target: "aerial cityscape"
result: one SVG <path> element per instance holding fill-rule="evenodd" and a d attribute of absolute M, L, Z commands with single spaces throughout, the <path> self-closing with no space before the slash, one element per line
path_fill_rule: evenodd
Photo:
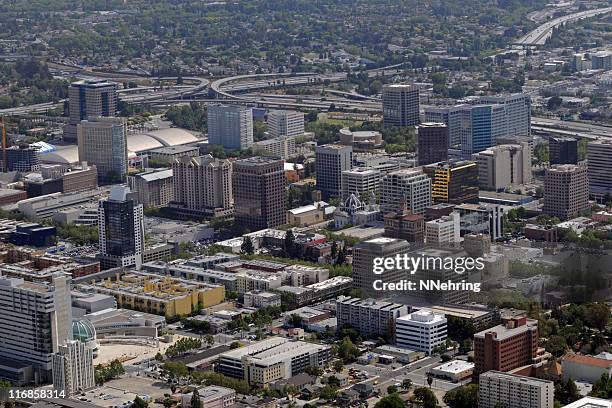
<path fill-rule="evenodd" d="M 331 408 L 612 408 L 612 0 L 13 0 L 0 2 L 0 408 Z"/>

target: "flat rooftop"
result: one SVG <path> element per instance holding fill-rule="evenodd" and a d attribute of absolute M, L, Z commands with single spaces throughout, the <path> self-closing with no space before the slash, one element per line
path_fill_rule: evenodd
<path fill-rule="evenodd" d="M 489 329 L 484 330 L 475 334 L 474 333 L 474 337 L 483 338 L 485 337 L 486 333 L 496 333 L 497 337 L 497 340 L 502 340 L 507 339 L 525 332 L 533 328 L 537 328 L 537 320 L 527 319 L 527 323 L 524 325 L 512 328 L 508 328 L 502 325 L 495 326 Z"/>
<path fill-rule="evenodd" d="M 443 372 L 451 374 L 458 374 L 468 370 L 473 370 L 476 364 L 461 360 L 453 360 L 432 369 L 439 372 Z"/>

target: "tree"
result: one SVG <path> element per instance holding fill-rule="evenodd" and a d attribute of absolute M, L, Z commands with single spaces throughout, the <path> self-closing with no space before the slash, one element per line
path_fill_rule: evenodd
<path fill-rule="evenodd" d="M 345 365 L 346 364 L 350 363 L 356 360 L 360 353 L 359 350 L 353 343 L 349 337 L 345 337 L 342 341 L 338 347 L 337 355 L 344 361 Z"/>
<path fill-rule="evenodd" d="M 148 407 L 148 403 L 138 396 L 135 397 L 132 407 L 135 408 L 146 408 Z"/>
<path fill-rule="evenodd" d="M 557 96 L 553 96 L 548 99 L 547 104 L 547 108 L 550 110 L 556 110 L 560 108 L 563 101 L 561 97 Z"/>
<path fill-rule="evenodd" d="M 570 378 L 566 381 L 562 380 L 555 384 L 554 397 L 558 401 L 564 405 L 569 404 L 577 400 L 581 397 L 578 390 L 576 384 Z"/>
<path fill-rule="evenodd" d="M 242 347 L 242 344 L 240 342 L 236 341 L 235 341 L 231 343 L 229 347 L 231 348 L 229 349 L 236 349 Z"/>
<path fill-rule="evenodd" d="M 250 236 L 243 236 L 243 241 L 241 245 L 241 251 L 243 254 L 252 255 L 254 252 L 254 246 L 252 240 Z"/>
<path fill-rule="evenodd" d="M 338 248 L 337 242 L 334 240 L 332 243 L 330 257 L 335 260 L 337 256 Z"/>
<path fill-rule="evenodd" d="M 406 390 L 407 392 L 412 386 L 412 381 L 409 379 L 407 378 L 402 381 L 402 389 Z"/>
<path fill-rule="evenodd" d="M 336 360 L 334 363 L 334 370 L 337 372 L 342 372 L 344 365 L 342 360 Z"/>
<path fill-rule="evenodd" d="M 336 260 L 336 265 L 342 265 L 346 263 L 346 251 L 345 246 L 341 246 L 343 247 L 338 251 L 338 254 Z"/>
<path fill-rule="evenodd" d="M 194 389 L 192 395 L 190 403 L 191 408 L 200 408 L 202 407 L 202 403 L 200 399 L 199 393 L 197 389 Z"/>
<path fill-rule="evenodd" d="M 441 357 L 441 361 L 443 362 L 447 362 L 451 360 L 451 357 L 447 354 L 442 354 Z"/>
<path fill-rule="evenodd" d="M 15 408 L 15 401 L 11 400 L 6 400 L 4 403 L 3 407 L 6 408 Z"/>
<path fill-rule="evenodd" d="M 163 355 L 159 352 L 157 352 L 155 356 L 155 360 L 160 362 L 163 361 Z"/>
<path fill-rule="evenodd" d="M 398 390 L 396 386 L 395 385 L 391 385 L 387 387 L 387 393 L 389 394 L 393 394 L 398 392 Z"/>
<path fill-rule="evenodd" d="M 301 327 L 302 323 L 302 318 L 300 315 L 296 314 L 291 314 L 288 323 L 293 327 Z"/>
<path fill-rule="evenodd" d="M 333 386 L 328 384 L 322 388 L 320 394 L 320 398 L 331 402 L 332 401 L 334 400 L 336 396 L 337 388 Z"/>
<path fill-rule="evenodd" d="M 607 374 L 603 374 L 593 385 L 590 395 L 594 397 L 606 399 L 612 399 L 612 378 Z"/>
<path fill-rule="evenodd" d="M 433 377 L 430 375 L 428 375 L 427 377 L 427 381 L 429 388 L 430 386 L 430 389 L 433 382 Z"/>
<path fill-rule="evenodd" d="M 204 341 L 210 346 L 212 346 L 213 345 L 215 341 L 213 336 L 209 334 L 205 336 Z"/>
<path fill-rule="evenodd" d="M 405 406 L 404 402 L 400 396 L 396 393 L 393 393 L 385 397 L 375 404 L 374 408 L 404 408 Z"/>
<path fill-rule="evenodd" d="M 563 355 L 567 347 L 566 340 L 564 336 L 554 335 L 550 335 L 545 344 L 545 349 L 556 357 L 559 357 Z"/>
<path fill-rule="evenodd" d="M 436 408 L 438 402 L 436 397 L 434 393 L 428 388 L 424 387 L 420 387 L 414 390 L 414 398 L 419 402 L 420 402 L 423 408 Z"/>
<path fill-rule="evenodd" d="M 459 387 L 449 391 L 444 395 L 443 400 L 450 408 L 470 408 L 478 406 L 478 386 L 475 384 L 470 384 L 465 386 Z"/>
<path fill-rule="evenodd" d="M 591 327 L 597 328 L 598 330 L 603 331 L 606 327 L 607 324 L 610 317 L 610 311 L 609 307 L 605 304 L 601 303 L 597 303 L 591 305 L 586 308 L 585 317 L 585 323 Z"/>

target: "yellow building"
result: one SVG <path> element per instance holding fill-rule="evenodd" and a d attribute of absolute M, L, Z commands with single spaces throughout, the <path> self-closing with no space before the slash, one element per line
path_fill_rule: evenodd
<path fill-rule="evenodd" d="M 186 315 L 192 313 L 197 307 L 206 308 L 222 303 L 225 299 L 225 290 L 223 286 L 194 282 L 173 278 L 168 276 L 164 277 L 143 273 L 133 273 L 122 275 L 117 274 L 114 280 L 108 279 L 93 284 L 97 292 L 112 295 L 116 298 L 118 307 L 141 311 L 171 317 L 177 315 Z"/>

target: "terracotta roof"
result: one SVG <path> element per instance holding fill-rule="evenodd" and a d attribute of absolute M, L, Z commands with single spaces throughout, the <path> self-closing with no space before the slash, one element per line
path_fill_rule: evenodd
<path fill-rule="evenodd" d="M 612 361 L 608 360 L 580 354 L 569 353 L 563 356 L 563 361 L 569 361 L 580 364 L 595 366 L 606 368 L 612 367 Z"/>

